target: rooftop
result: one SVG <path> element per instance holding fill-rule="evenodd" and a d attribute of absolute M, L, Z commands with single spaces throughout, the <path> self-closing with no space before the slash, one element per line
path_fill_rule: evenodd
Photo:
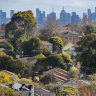
<path fill-rule="evenodd" d="M 42 41 L 42 44 L 45 45 L 51 45 L 53 44 L 47 41 Z"/>

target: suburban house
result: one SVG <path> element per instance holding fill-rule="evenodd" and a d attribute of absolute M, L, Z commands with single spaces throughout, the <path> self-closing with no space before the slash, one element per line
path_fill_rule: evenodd
<path fill-rule="evenodd" d="M 70 42 L 74 44 L 77 44 L 78 40 L 80 40 L 80 38 L 85 34 L 78 32 L 75 31 L 71 28 L 73 27 L 59 27 L 55 30 L 54 31 L 59 34 L 63 41 L 65 45 L 69 43 Z"/>
<path fill-rule="evenodd" d="M 55 93 L 53 93 L 43 88 L 34 88 L 34 85 L 23 84 L 17 83 L 13 83 L 15 84 L 11 84 L 5 85 L 1 84 L 0 87 L 5 87 L 10 88 L 14 90 L 15 90 L 15 91 L 18 95 L 19 96 L 56 96 Z"/>
<path fill-rule="evenodd" d="M 62 53 L 69 54 L 70 54 L 74 63 L 76 62 L 75 56 L 76 58 L 77 54 L 75 50 L 75 45 L 69 42 L 69 43 L 64 46 L 62 50 Z"/>
<path fill-rule="evenodd" d="M 55 67 L 57 68 L 54 68 L 48 71 L 44 72 L 43 73 L 40 77 L 40 79 L 41 79 L 46 76 L 49 75 L 53 77 L 54 77 L 56 82 L 61 82 L 62 84 L 68 81 L 68 76 L 69 78 L 68 72 L 62 69 Z"/>
<path fill-rule="evenodd" d="M 4 72 L 4 73 L 8 74 L 9 77 L 11 77 L 17 74 L 14 73 L 6 70 L 4 70 L 0 71 L 0 72 Z"/>
<path fill-rule="evenodd" d="M 0 38 L 1 36 L 3 40 L 5 37 L 5 30 L 0 29 Z"/>
<path fill-rule="evenodd" d="M 47 41 L 42 41 L 43 47 L 43 48 L 47 48 L 51 53 L 53 49 L 53 44 Z"/>

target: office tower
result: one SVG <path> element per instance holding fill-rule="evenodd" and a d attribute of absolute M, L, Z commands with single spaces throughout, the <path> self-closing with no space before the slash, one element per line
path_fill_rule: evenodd
<path fill-rule="evenodd" d="M 71 22 L 71 15 L 72 14 L 68 13 L 68 24 L 72 23 Z"/>
<path fill-rule="evenodd" d="M 79 15 L 76 14 L 76 12 L 72 12 L 71 21 L 72 24 L 75 24 L 79 26 L 80 24 L 80 20 Z"/>
<path fill-rule="evenodd" d="M 15 13 L 14 10 L 10 10 L 10 16 L 11 18 L 14 14 Z"/>
<path fill-rule="evenodd" d="M 49 20 L 53 20 L 56 21 L 56 14 L 57 13 L 53 12 L 49 14 L 48 13 L 47 17 Z"/>
<path fill-rule="evenodd" d="M 65 12 L 64 7 L 60 14 L 60 20 L 61 26 L 65 26 L 68 25 L 68 14 Z"/>
<path fill-rule="evenodd" d="M 88 9 L 88 18 L 91 18 L 91 9 Z"/>
<path fill-rule="evenodd" d="M 42 28 L 44 27 L 43 23 L 45 18 L 45 11 L 41 12 L 42 11 L 38 9 L 40 8 L 36 8 L 36 21 L 39 27 Z"/>

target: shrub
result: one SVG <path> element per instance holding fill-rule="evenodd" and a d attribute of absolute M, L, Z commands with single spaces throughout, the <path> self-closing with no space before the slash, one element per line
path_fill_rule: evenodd
<path fill-rule="evenodd" d="M 7 84 L 11 82 L 9 78 L 8 74 L 4 73 L 5 72 L 0 72 L 0 83 L 3 84 Z"/>
<path fill-rule="evenodd" d="M 35 56 L 37 58 L 45 58 L 44 54 L 41 53 Z"/>
<path fill-rule="evenodd" d="M 4 87 L 0 87 L 0 96 L 18 96 L 18 95 L 13 89 Z"/>
<path fill-rule="evenodd" d="M 55 82 L 55 78 L 54 77 L 50 75 L 47 75 L 43 77 L 40 81 L 45 84 L 48 84 L 52 82 Z"/>
<path fill-rule="evenodd" d="M 74 78 L 78 77 L 78 71 L 76 67 L 72 66 L 69 71 L 69 76 L 70 78 Z"/>
<path fill-rule="evenodd" d="M 64 89 L 58 89 L 56 93 L 56 96 L 75 96 L 76 94 L 76 88 L 74 86 L 66 85 L 65 84 Z"/>
<path fill-rule="evenodd" d="M 65 63 L 73 63 L 72 58 L 71 60 L 71 55 L 67 54 L 65 54 L 59 53 L 61 54 L 57 54 L 63 57 Z"/>

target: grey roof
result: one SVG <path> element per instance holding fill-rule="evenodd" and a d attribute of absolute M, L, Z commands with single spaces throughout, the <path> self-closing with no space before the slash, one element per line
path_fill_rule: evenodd
<path fill-rule="evenodd" d="M 77 88 L 81 88 L 80 87 L 76 81 L 77 80 L 72 80 L 66 83 L 63 84 L 65 85 L 69 85 L 73 86 Z M 90 82 L 82 80 L 79 80 L 80 85 L 83 85 L 88 84 L 86 85 L 90 84 Z M 64 89 L 64 86 L 59 86 L 59 88 Z"/>

